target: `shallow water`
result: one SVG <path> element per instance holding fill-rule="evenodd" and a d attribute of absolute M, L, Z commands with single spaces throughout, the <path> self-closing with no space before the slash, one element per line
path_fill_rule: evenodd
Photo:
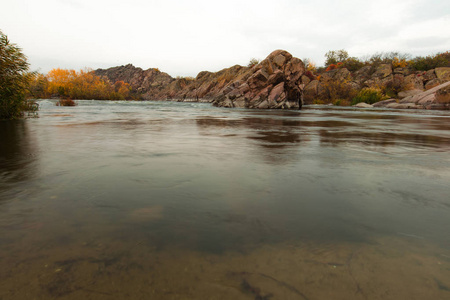
<path fill-rule="evenodd" d="M 151 102 L 79 101 L 77 107 L 57 107 L 51 100 L 42 100 L 38 119 L 0 122 L 0 299 L 373 299 L 450 299 L 450 113 L 438 111 L 413 111 L 363 110 L 310 106 L 301 111 L 225 109 L 197 103 Z"/>

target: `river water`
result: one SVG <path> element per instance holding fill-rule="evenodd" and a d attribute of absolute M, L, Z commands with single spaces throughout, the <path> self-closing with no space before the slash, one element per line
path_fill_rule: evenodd
<path fill-rule="evenodd" d="M 301 111 L 227 109 L 199 103 L 151 102 L 79 101 L 77 107 L 57 107 L 52 100 L 41 100 L 38 118 L 0 122 L 0 299 L 349 299 L 450 299 L 450 113 L 439 111 L 404 111 L 307 106 Z"/>

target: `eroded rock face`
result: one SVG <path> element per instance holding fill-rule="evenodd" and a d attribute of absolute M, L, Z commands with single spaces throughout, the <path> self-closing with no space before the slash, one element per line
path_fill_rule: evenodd
<path fill-rule="evenodd" d="M 300 109 L 303 103 L 302 99 L 303 87 L 301 79 L 305 72 L 305 68 L 303 62 L 286 51 L 282 50 L 276 50 L 257 65 L 248 70 L 247 76 L 243 76 L 245 80 L 237 80 L 233 81 L 228 85 L 229 89 L 225 89 L 223 94 L 216 97 L 213 104 L 217 106 L 226 107 L 266 108 Z"/>

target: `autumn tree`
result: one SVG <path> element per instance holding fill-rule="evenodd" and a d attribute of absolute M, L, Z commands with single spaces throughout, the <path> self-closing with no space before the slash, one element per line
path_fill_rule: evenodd
<path fill-rule="evenodd" d="M 47 77 L 43 74 L 39 73 L 36 73 L 33 77 L 30 83 L 30 85 L 28 89 L 28 97 L 36 99 L 41 98 L 48 98 L 51 96 L 48 92 L 48 81 Z"/>
<path fill-rule="evenodd" d="M 113 84 L 108 80 L 103 79 L 98 76 L 90 69 L 85 69 L 78 72 L 74 70 L 58 69 L 52 69 L 45 77 L 46 81 L 46 90 L 45 95 L 49 95 L 53 97 L 58 97 L 68 99 L 86 99 L 109 100 L 120 100 L 131 99 L 131 90 L 128 83 L 121 81 L 119 81 Z"/>
<path fill-rule="evenodd" d="M 69 97 L 69 91 L 71 91 L 73 87 L 73 82 L 76 77 L 76 73 L 75 70 L 71 70 L 56 68 L 48 72 L 46 77 L 48 81 L 48 85 L 47 90 L 50 95 L 56 95 L 62 97 Z"/>
<path fill-rule="evenodd" d="M 344 62 L 349 56 L 348 52 L 343 49 L 339 50 L 334 50 L 328 51 L 325 55 L 326 60 L 325 61 L 325 66 L 335 65 L 341 62 Z"/>

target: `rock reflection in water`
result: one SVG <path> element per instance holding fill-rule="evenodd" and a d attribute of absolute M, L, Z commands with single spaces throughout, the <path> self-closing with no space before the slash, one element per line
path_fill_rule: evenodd
<path fill-rule="evenodd" d="M 281 164 L 298 160 L 299 158 L 295 149 L 308 140 L 307 132 L 302 129 L 300 121 L 285 119 L 253 117 L 255 118 L 244 118 L 237 120 L 230 119 L 200 118 L 196 119 L 197 126 L 200 128 L 200 133 L 205 135 L 216 134 L 220 136 L 220 132 L 227 132 L 221 135 L 225 138 L 232 138 L 240 135 L 254 142 L 248 144 L 257 146 L 256 152 L 253 156 L 270 163 Z"/>

